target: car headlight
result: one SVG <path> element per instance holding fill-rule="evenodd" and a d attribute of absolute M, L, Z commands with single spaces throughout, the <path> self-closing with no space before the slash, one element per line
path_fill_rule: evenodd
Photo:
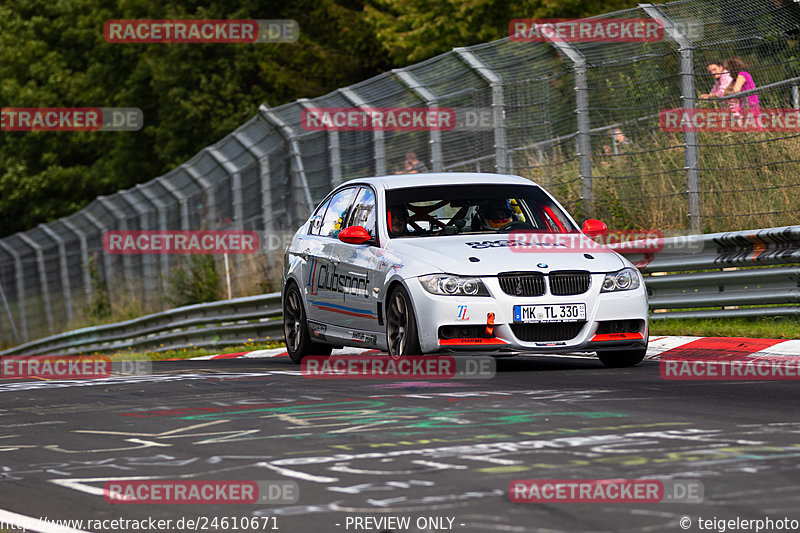
<path fill-rule="evenodd" d="M 639 288 L 641 282 L 638 270 L 628 267 L 617 272 L 606 274 L 602 287 L 601 292 L 608 292 L 629 290 L 633 290 Z"/>
<path fill-rule="evenodd" d="M 430 293 L 440 295 L 469 296 L 489 296 L 489 292 L 479 278 L 458 276 L 445 274 L 434 274 L 419 277 L 420 282 L 424 289 Z"/>

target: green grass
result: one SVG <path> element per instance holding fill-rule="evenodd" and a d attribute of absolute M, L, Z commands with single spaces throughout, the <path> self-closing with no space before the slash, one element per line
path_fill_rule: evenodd
<path fill-rule="evenodd" d="M 113 361 L 150 360 L 187 359 L 194 357 L 227 353 L 236 353 L 284 347 L 284 342 L 275 340 L 277 341 L 259 342 L 246 342 L 241 345 L 222 348 L 189 348 L 159 352 L 137 351 L 129 351 L 119 352 L 112 354 L 85 354 L 88 356 L 96 355 L 101 356 L 107 356 Z"/>
<path fill-rule="evenodd" d="M 780 317 L 765 317 L 756 319 L 738 318 L 712 319 L 678 319 L 650 320 L 650 336 L 676 335 L 724 337 L 738 337 L 784 339 L 800 339 L 800 320 L 794 318 Z"/>

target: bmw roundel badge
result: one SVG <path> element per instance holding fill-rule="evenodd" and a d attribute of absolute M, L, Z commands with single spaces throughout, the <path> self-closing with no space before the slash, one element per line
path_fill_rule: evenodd
<path fill-rule="evenodd" d="M 544 263 L 540 263 L 536 265 L 538 266 L 536 267 L 541 268 L 547 268 L 548 266 L 548 265 Z"/>

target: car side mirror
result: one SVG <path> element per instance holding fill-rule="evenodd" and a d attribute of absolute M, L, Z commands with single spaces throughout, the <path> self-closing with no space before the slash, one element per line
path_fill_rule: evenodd
<path fill-rule="evenodd" d="M 350 244 L 354 244 L 358 245 L 366 243 L 368 241 L 372 240 L 372 236 L 368 232 L 363 226 L 350 226 L 340 231 L 338 235 L 338 239 L 343 242 Z"/>
<path fill-rule="evenodd" d="M 607 225 L 603 222 L 599 220 L 595 219 L 587 219 L 583 224 L 582 228 L 582 232 L 590 237 L 600 236 L 606 234 L 608 230 Z"/>

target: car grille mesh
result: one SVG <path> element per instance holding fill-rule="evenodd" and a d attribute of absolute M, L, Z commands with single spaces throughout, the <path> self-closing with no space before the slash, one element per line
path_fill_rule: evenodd
<path fill-rule="evenodd" d="M 545 294 L 545 277 L 543 273 L 535 272 L 508 272 L 497 275 L 502 291 L 513 296 L 541 296 Z M 551 294 L 561 296 L 582 294 L 588 291 L 591 280 L 589 271 L 555 271 L 548 275 Z"/>
<path fill-rule="evenodd" d="M 501 288 L 506 294 L 518 296 L 540 296 L 545 294 L 544 274 L 540 273 L 503 273 L 498 276 Z"/>
<path fill-rule="evenodd" d="M 589 272 L 585 271 L 556 271 L 549 274 L 550 290 L 551 294 L 556 295 L 575 295 L 585 293 L 589 287 L 591 278 Z"/>
<path fill-rule="evenodd" d="M 538 323 L 531 324 L 515 323 L 510 325 L 513 333 L 520 341 L 527 342 L 562 341 L 570 340 L 576 337 L 586 323 L 584 320 L 580 322 Z"/>

